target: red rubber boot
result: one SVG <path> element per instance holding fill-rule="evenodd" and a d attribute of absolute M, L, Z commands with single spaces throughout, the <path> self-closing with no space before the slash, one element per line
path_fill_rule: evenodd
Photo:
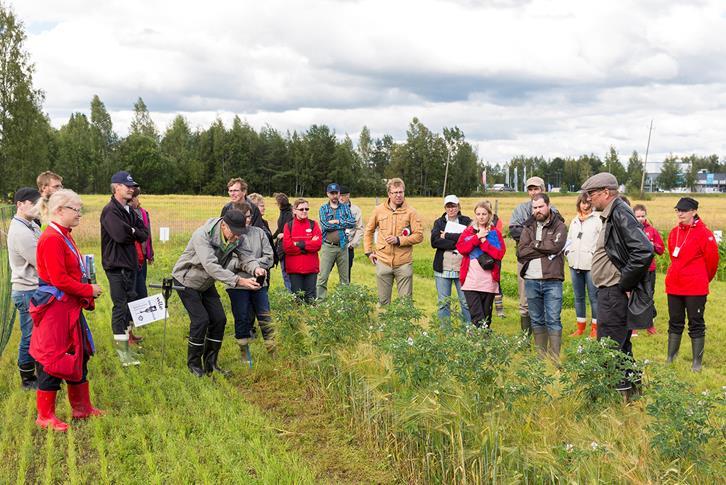
<path fill-rule="evenodd" d="M 38 413 L 38 417 L 36 420 L 36 424 L 44 429 L 49 427 L 53 430 L 59 432 L 64 432 L 69 428 L 68 424 L 58 419 L 55 415 L 55 408 L 57 391 L 50 391 L 36 390 L 36 404 Z"/>
<path fill-rule="evenodd" d="M 89 385 L 87 381 L 83 383 L 74 385 L 68 385 L 68 395 L 72 410 L 72 419 L 85 419 L 91 416 L 100 416 L 105 414 L 105 412 L 96 408 L 91 404 L 89 392 Z"/>
<path fill-rule="evenodd" d="M 577 322 L 577 329 L 569 336 L 580 336 L 584 334 L 586 327 L 586 322 Z"/>

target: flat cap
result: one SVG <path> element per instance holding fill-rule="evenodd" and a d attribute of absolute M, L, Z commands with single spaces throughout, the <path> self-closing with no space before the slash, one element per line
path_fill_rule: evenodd
<path fill-rule="evenodd" d="M 30 187 L 24 187 L 17 190 L 14 195 L 14 203 L 29 201 L 35 203 L 41 196 L 38 190 L 34 188 Z"/>
<path fill-rule="evenodd" d="M 544 192 L 545 188 L 545 183 L 543 179 L 537 176 L 535 176 L 527 179 L 525 187 L 528 188 L 531 186 L 540 187 Z"/>
<path fill-rule="evenodd" d="M 617 180 L 611 173 L 606 172 L 602 172 L 588 178 L 583 184 L 581 188 L 584 191 L 588 191 L 598 189 L 608 189 L 617 190 L 619 187 Z"/>

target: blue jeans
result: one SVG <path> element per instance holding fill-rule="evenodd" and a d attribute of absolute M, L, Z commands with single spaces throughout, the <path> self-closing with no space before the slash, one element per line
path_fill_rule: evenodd
<path fill-rule="evenodd" d="M 12 291 L 11 295 L 18 312 L 19 321 L 21 330 L 21 336 L 18 354 L 18 366 L 36 362 L 29 353 L 29 348 L 33 326 L 33 322 L 29 312 L 29 301 L 36 290 L 28 290 L 26 291 Z"/>
<path fill-rule="evenodd" d="M 280 267 L 283 280 L 285 288 L 289 291 L 292 292 L 292 288 L 290 278 L 287 272 L 286 271 L 286 267 L 285 260 L 284 258 L 280 260 Z"/>
<path fill-rule="evenodd" d="M 438 317 L 441 322 L 449 320 L 451 315 L 450 308 L 450 304 L 448 300 L 452 294 L 451 285 L 455 286 L 458 298 L 460 303 L 462 319 L 467 323 L 471 323 L 471 317 L 463 291 L 461 289 L 461 284 L 459 278 L 446 278 L 435 276 L 435 282 L 438 295 Z"/>
<path fill-rule="evenodd" d="M 589 270 L 578 270 L 570 267 L 574 296 L 574 301 L 577 320 L 585 321 L 587 315 L 586 310 L 586 291 L 590 301 L 592 318 L 593 322 L 597 320 L 597 287 L 593 284 L 590 272 Z"/>
<path fill-rule="evenodd" d="M 532 329 L 534 333 L 542 333 L 546 332 L 551 335 L 557 335 L 562 333 L 561 317 L 563 286 L 562 281 L 558 280 L 537 280 L 525 279 L 525 290 L 526 292 Z"/>
<path fill-rule="evenodd" d="M 272 335 L 270 308 L 267 286 L 263 286 L 260 290 L 227 289 L 230 300 L 231 307 L 234 318 L 235 330 L 235 339 L 248 338 L 253 338 L 255 333 L 253 326 L 255 314 L 265 340 L 271 339 Z"/>

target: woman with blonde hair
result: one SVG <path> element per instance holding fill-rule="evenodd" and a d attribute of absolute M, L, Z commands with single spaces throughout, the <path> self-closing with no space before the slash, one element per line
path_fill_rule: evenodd
<path fill-rule="evenodd" d="M 473 223 L 462 233 L 457 242 L 456 248 L 463 257 L 461 262 L 460 275 L 460 281 L 471 315 L 472 323 L 478 327 L 490 328 L 495 297 L 500 291 L 500 283 L 501 262 L 507 250 L 501 233 L 493 223 L 493 211 L 490 201 L 484 200 L 476 204 L 474 212 L 475 217 Z"/>
<path fill-rule="evenodd" d="M 39 239 L 37 249 L 37 267 L 40 286 L 31 299 L 30 310 L 34 324 L 30 347 L 30 353 L 36 361 L 38 379 L 37 402 L 38 417 L 35 423 L 44 428 L 50 427 L 56 431 L 65 432 L 69 426 L 55 416 L 56 396 L 62 380 L 66 381 L 73 419 L 82 419 L 103 414 L 91 404 L 87 376 L 87 362 L 95 350 L 90 330 L 83 315 L 83 310 L 94 310 L 94 299 L 99 297 L 102 291 L 101 287 L 92 281 L 93 275 L 72 237 L 71 230 L 80 224 L 82 205 L 79 195 L 70 190 L 59 190 L 48 199 L 50 222 Z"/>

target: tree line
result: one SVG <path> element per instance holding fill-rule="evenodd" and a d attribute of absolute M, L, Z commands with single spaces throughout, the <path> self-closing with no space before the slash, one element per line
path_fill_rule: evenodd
<path fill-rule="evenodd" d="M 92 97 L 89 114 L 75 111 L 60 129 L 53 128 L 43 110 L 44 92 L 33 87 L 34 66 L 23 46 L 25 35 L 22 24 L 10 9 L 0 3 L 0 161 L 3 175 L 0 179 L 0 194 L 7 198 L 18 186 L 33 185 L 38 173 L 49 169 L 63 175 L 65 185 L 83 193 L 103 193 L 108 191 L 111 174 L 122 169 L 130 171 L 148 193 L 222 194 L 229 178 L 239 176 L 246 178 L 251 190 L 266 194 L 281 191 L 293 196 L 321 196 L 327 184 L 334 181 L 350 187 L 355 195 L 375 195 L 384 193 L 384 179 L 401 176 L 407 184 L 407 194 L 415 196 L 441 196 L 445 177 L 448 192 L 466 196 L 482 189 L 481 172 L 487 168 L 487 184 L 506 183 L 508 170 L 510 186 L 517 171 L 521 188 L 524 174 L 542 176 L 548 185 L 574 191 L 590 175 L 607 169 L 629 187 L 639 187 L 643 168 L 642 158 L 634 151 L 624 166 L 613 146 L 603 158 L 593 154 L 572 158 L 514 157 L 504 166 L 483 161 L 458 127 L 443 128 L 442 133 L 434 133 L 417 118 L 410 120 L 405 140 L 397 141 L 389 134 L 374 138 L 364 125 L 355 142 L 348 134 L 341 136 L 325 124 L 314 124 L 304 131 L 282 132 L 270 126 L 256 130 L 236 115 L 228 128 L 219 118 L 207 128 L 193 129 L 182 115 L 177 115 L 161 134 L 157 128 L 143 99 L 138 97 L 127 136 L 121 137 L 115 132 L 110 114 L 98 95 Z M 692 175 L 674 174 L 670 167 L 678 158 L 672 157 L 665 162 L 664 188 L 683 179 L 694 184 L 696 167 L 723 170 L 718 156 L 700 157 L 691 155 Z"/>

